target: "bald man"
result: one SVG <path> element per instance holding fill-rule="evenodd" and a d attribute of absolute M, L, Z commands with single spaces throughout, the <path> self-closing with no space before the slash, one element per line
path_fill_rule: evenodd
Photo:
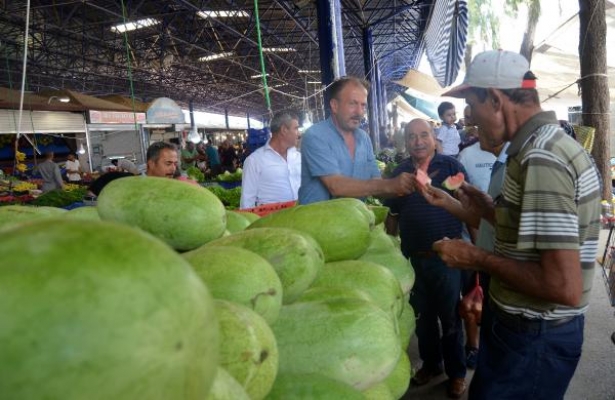
<path fill-rule="evenodd" d="M 447 389 L 448 397 L 459 398 L 465 391 L 466 360 L 463 342 L 464 336 L 458 308 L 461 288 L 461 272 L 447 266 L 437 254 L 431 250 L 433 243 L 445 237 L 452 238 L 461 238 L 462 222 L 444 209 L 429 204 L 420 192 L 414 190 L 411 194 L 386 200 L 385 205 L 390 206 L 390 213 L 387 218 L 386 225 L 388 233 L 395 235 L 399 232 L 403 255 L 410 259 L 416 273 L 416 282 L 410 297 L 410 302 L 417 316 L 416 333 L 418 340 L 419 354 L 423 364 L 412 380 L 413 385 L 418 386 L 425 385 L 433 378 L 445 372 L 449 378 Z M 437 140 L 431 124 L 427 120 L 415 119 L 406 125 L 405 132 L 406 146 L 409 156 L 394 170 L 393 177 L 406 172 L 415 177 L 419 169 L 432 178 L 432 186 L 440 187 L 445 179 L 460 172 L 466 173 L 465 169 L 454 157 L 436 153 Z M 440 333 L 439 322 L 442 328 Z"/>

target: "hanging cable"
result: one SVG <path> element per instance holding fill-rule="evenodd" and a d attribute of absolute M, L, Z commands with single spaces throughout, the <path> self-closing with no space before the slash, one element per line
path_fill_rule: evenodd
<path fill-rule="evenodd" d="M 15 146 L 17 152 L 17 143 L 19 139 L 21 132 L 21 123 L 25 90 L 26 72 L 27 66 L 28 44 L 29 30 L 30 8 L 30 0 L 27 0 L 26 15 L 25 31 L 24 36 L 24 54 L 22 66 L 22 80 L 20 97 L 19 114 L 18 121 L 17 138 Z"/>
<path fill-rule="evenodd" d="M 126 50 L 128 75 L 130 87 L 130 95 L 132 103 L 133 116 L 134 120 L 135 130 L 137 132 L 139 131 L 137 122 L 136 111 L 135 98 L 133 81 L 131 64 L 130 59 L 130 53 L 128 41 L 128 35 L 126 29 L 123 33 Z M 124 0 L 121 0 L 122 12 L 123 22 L 125 26 L 127 24 L 126 11 Z"/>
<path fill-rule="evenodd" d="M 266 99 L 266 105 L 269 112 L 271 115 L 271 103 L 267 81 L 266 71 L 263 52 L 261 34 L 259 14 L 258 4 L 258 0 L 254 0 L 256 22 L 258 41 L 258 46 L 261 68 L 262 82 L 263 82 L 265 101 Z"/>
<path fill-rule="evenodd" d="M 18 156 L 19 150 L 19 145 L 18 145 L 21 132 L 21 123 L 23 111 L 23 106 L 25 90 L 26 72 L 27 66 L 28 44 L 29 30 L 30 8 L 30 0 L 28 0 L 26 8 L 26 18 L 24 38 L 24 54 L 22 66 L 22 79 L 19 108 L 18 119 L 17 133 L 15 142 L 14 147 L 15 156 L 13 166 L 13 174 L 19 163 Z"/>

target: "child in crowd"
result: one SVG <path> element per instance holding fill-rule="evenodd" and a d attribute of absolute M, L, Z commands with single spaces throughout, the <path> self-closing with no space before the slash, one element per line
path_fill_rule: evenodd
<path fill-rule="evenodd" d="M 456 124 L 455 126 L 456 114 L 455 106 L 449 102 L 442 102 L 438 107 L 438 113 L 442 121 L 442 126 L 435 130 L 436 136 L 439 143 L 440 152 L 443 154 L 455 157 L 459 152 L 460 137 Z"/>

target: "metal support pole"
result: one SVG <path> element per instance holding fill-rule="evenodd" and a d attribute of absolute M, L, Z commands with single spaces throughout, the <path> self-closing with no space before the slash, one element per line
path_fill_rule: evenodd
<path fill-rule="evenodd" d="M 92 161 L 92 156 L 91 158 L 92 151 L 89 132 L 87 122 L 85 122 L 84 121 L 86 146 L 87 150 L 88 164 L 89 173 L 91 174 L 93 172 Z"/>
<path fill-rule="evenodd" d="M 225 119 L 225 123 L 226 129 L 230 129 L 229 120 L 228 110 L 229 109 L 225 108 L 224 113 Z"/>
<path fill-rule="evenodd" d="M 246 114 L 247 124 L 247 128 L 250 129 L 251 129 L 250 120 L 250 114 L 248 111 Z"/>
<path fill-rule="evenodd" d="M 380 68 L 378 68 L 378 80 L 380 84 L 379 100 L 380 120 L 382 126 L 386 126 L 390 123 L 390 119 L 388 118 L 387 107 L 387 93 L 386 86 L 383 82 Z M 381 147 L 385 145 L 384 143 L 380 143 Z"/>
<path fill-rule="evenodd" d="M 366 80 L 370 82 L 370 90 L 368 96 L 368 118 L 369 134 L 375 151 L 379 150 L 379 139 L 378 130 L 379 126 L 378 113 L 378 82 L 376 74 L 376 65 L 373 57 L 372 38 L 372 33 L 369 27 L 363 29 L 363 47 L 364 69 Z"/>
<path fill-rule="evenodd" d="M 319 46 L 321 65 L 321 74 L 322 84 L 326 87 L 332 83 L 335 79 L 346 75 L 341 17 L 342 8 L 339 0 L 316 0 Z M 325 93 L 324 103 L 325 113 L 325 117 L 329 117 L 330 111 L 329 100 Z"/>
<path fill-rule="evenodd" d="M 195 122 L 194 117 L 194 113 L 193 100 L 190 100 L 189 103 L 189 111 L 190 121 L 191 131 L 196 132 Z"/>

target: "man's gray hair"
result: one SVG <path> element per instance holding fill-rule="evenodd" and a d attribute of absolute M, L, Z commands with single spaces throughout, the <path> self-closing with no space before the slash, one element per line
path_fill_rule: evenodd
<path fill-rule="evenodd" d="M 297 113 L 291 110 L 286 110 L 276 113 L 271 120 L 270 125 L 270 129 L 273 134 L 279 133 L 282 127 L 290 124 L 293 119 L 299 121 L 299 117 Z"/>

